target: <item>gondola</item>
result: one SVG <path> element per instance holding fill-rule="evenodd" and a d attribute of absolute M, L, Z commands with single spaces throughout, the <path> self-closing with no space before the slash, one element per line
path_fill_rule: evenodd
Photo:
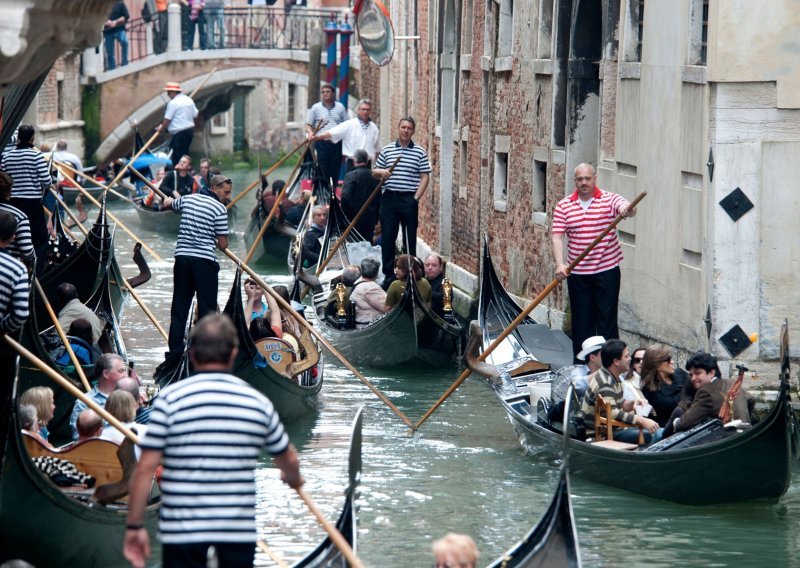
<path fill-rule="evenodd" d="M 345 491 L 345 502 L 335 526 L 355 552 L 357 552 L 357 521 L 355 501 L 357 497 L 356 489 L 360 481 L 362 462 L 362 429 L 364 406 L 358 409 L 352 425 L 350 445 L 348 477 L 348 485 Z M 348 564 L 340 551 L 328 536 L 309 554 L 293 565 L 293 568 L 347 568 Z"/>
<path fill-rule="evenodd" d="M 300 201 L 302 189 L 302 179 L 307 180 L 306 187 L 310 181 L 312 188 L 312 198 L 306 206 L 296 228 L 296 234 L 293 244 L 287 251 L 287 262 L 291 272 L 295 274 L 297 269 L 296 264 L 305 233 L 309 229 L 314 207 L 319 206 L 329 206 L 335 197 L 333 190 L 330 185 L 329 181 L 323 178 L 318 165 L 311 161 L 305 161 L 301 167 L 302 174 L 297 183 L 293 184 L 291 188 L 287 193 L 287 198 L 296 202 Z M 314 267 L 305 267 L 310 271 Z"/>
<path fill-rule="evenodd" d="M 0 563 L 12 559 L 22 559 L 36 566 L 62 567 L 101 566 L 111 568 L 129 566 L 122 554 L 127 508 L 124 503 L 115 502 L 104 506 L 88 499 L 86 491 L 65 491 L 53 484 L 34 464 L 25 446 L 17 415 L 17 407 L 14 403 L 10 409 L 3 409 L 2 419 L 8 422 L 8 436 L 2 442 L 4 448 L 0 473 Z M 8 378 L 0 388 L 13 390 L 13 400 L 25 389 L 24 382 L 10 380 L 17 375 L 14 366 L 2 369 L 2 376 Z M 148 530 L 153 535 L 157 530 L 158 504 L 153 502 L 147 507 L 145 517 Z"/>
<path fill-rule="evenodd" d="M 324 314 L 330 289 L 323 284 L 323 290 L 314 294 L 313 301 L 316 314 L 323 332 L 350 362 L 356 365 L 383 368 L 406 366 L 440 367 L 452 364 L 461 344 L 462 328 L 459 324 L 447 322 L 417 297 L 416 286 L 408 286 L 399 304 L 388 313 L 364 328 L 356 329 L 351 326 L 344 329 Z M 339 274 L 344 266 L 351 263 L 358 264 L 363 257 L 369 255 L 380 259 L 380 252 L 364 241 L 357 232 L 351 231 L 346 244 L 338 249 L 331 262 L 326 268 L 328 276 L 320 275 L 321 282 L 330 284 L 332 275 Z M 335 242 L 349 224 L 341 209 L 338 199 L 334 196 L 331 202 L 320 258 L 327 257 Z"/>
<path fill-rule="evenodd" d="M 289 422 L 316 411 L 319 392 L 322 386 L 324 369 L 322 354 L 317 344 L 300 338 L 300 343 L 307 346 L 307 351 L 311 351 L 304 360 L 298 361 L 286 367 L 286 374 L 282 374 L 263 356 L 250 336 L 243 308 L 241 270 L 237 269 L 230 294 L 224 312 L 231 318 L 238 333 L 239 351 L 232 370 L 233 374 L 244 380 L 271 400 L 283 422 Z M 188 356 L 185 352 L 180 356 L 165 362 L 157 369 L 155 379 L 161 389 L 175 381 L 184 379 L 190 371 Z M 275 357 L 279 359 L 286 354 L 281 350 L 276 350 Z M 266 355 L 273 355 L 268 350 Z"/>
<path fill-rule="evenodd" d="M 654 498 L 695 505 L 704 505 L 760 499 L 775 500 L 786 492 L 790 482 L 793 456 L 792 447 L 797 441 L 793 426 L 795 422 L 789 395 L 789 366 L 787 333 L 785 327 L 782 336 L 782 359 L 781 386 L 776 403 L 761 421 L 742 431 L 723 427 L 718 420 L 699 425 L 688 432 L 677 434 L 647 448 L 620 450 L 571 438 L 568 445 L 571 472 L 584 478 Z M 529 383 L 542 383 L 555 377 L 554 371 L 526 371 L 525 366 L 537 366 L 533 348 L 526 344 L 523 334 L 517 329 L 485 360 L 498 370 L 499 380 L 489 383 L 524 446 L 533 453 L 558 451 L 563 442 L 561 424 L 551 422 L 539 404 L 531 405 Z M 522 311 L 503 288 L 493 268 L 487 241 L 484 251 L 479 310 L 484 349 Z"/>

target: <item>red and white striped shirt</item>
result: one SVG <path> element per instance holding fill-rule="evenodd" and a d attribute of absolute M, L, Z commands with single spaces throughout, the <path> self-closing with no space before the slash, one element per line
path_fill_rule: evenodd
<path fill-rule="evenodd" d="M 569 263 L 578 257 L 586 248 L 619 214 L 619 208 L 629 203 L 622 196 L 595 187 L 593 198 L 588 208 L 584 210 L 580 203 L 577 190 L 572 195 L 561 200 L 556 206 L 553 216 L 551 234 L 566 234 L 568 238 L 568 246 L 567 250 Z M 604 237 L 601 241 L 573 270 L 573 274 L 594 274 L 612 269 L 619 265 L 623 257 L 616 229 Z"/>

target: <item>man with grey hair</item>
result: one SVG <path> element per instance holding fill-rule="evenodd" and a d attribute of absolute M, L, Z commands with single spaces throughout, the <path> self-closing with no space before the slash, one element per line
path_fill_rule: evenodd
<path fill-rule="evenodd" d="M 302 259 L 303 267 L 307 268 L 316 265 L 319 261 L 322 246 L 321 241 L 324 235 L 327 218 L 327 208 L 324 206 L 315 206 L 312 211 L 312 225 L 304 235 L 302 243 Z"/>
<path fill-rule="evenodd" d="M 62 139 L 56 143 L 55 151 L 53 153 L 53 160 L 57 162 L 67 162 L 74 169 L 80 172 L 83 172 L 83 166 L 79 157 L 72 152 L 68 151 L 68 145 L 67 141 Z M 81 182 L 80 178 L 76 178 L 76 181 Z"/>
<path fill-rule="evenodd" d="M 342 154 L 345 159 L 345 174 L 354 168 L 353 158 L 356 150 L 361 149 L 365 150 L 370 161 L 374 160 L 380 150 L 379 139 L 379 130 L 371 118 L 372 102 L 368 99 L 361 99 L 356 106 L 356 117 L 341 123 L 326 132 L 315 135 L 311 140 L 316 141 L 329 140 L 335 142 L 342 141 Z"/>
<path fill-rule="evenodd" d="M 124 359 L 119 355 L 110 353 L 106 353 L 99 357 L 95 363 L 95 377 L 97 381 L 96 385 L 86 395 L 103 408 L 104 407 L 109 395 L 114 391 L 117 383 L 121 379 L 128 376 L 128 368 Z M 73 440 L 78 439 L 78 432 L 76 426 L 77 420 L 82 411 L 89 407 L 81 400 L 76 400 L 70 419 L 70 424 Z"/>
<path fill-rule="evenodd" d="M 359 149 L 354 154 L 353 158 L 355 169 L 347 173 L 344 178 L 341 202 L 342 209 L 348 219 L 352 221 L 375 189 L 379 183 L 373 176 L 369 166 L 369 158 L 365 150 Z M 380 195 L 379 193 L 355 225 L 355 230 L 371 244 L 373 239 L 374 229 L 378 219 L 380 208 Z"/>
<path fill-rule="evenodd" d="M 355 304 L 356 318 L 356 328 L 362 328 L 368 325 L 373 321 L 383 316 L 383 307 L 385 303 L 386 293 L 376 281 L 381 264 L 377 258 L 366 257 L 361 262 L 361 277 L 355 284 L 349 299 Z"/>

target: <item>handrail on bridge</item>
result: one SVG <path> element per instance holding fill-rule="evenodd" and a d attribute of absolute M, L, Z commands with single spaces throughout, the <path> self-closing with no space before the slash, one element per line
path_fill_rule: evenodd
<path fill-rule="evenodd" d="M 186 12 L 180 13 L 181 45 L 183 51 L 194 49 L 208 50 L 241 48 L 260 49 L 308 50 L 310 45 L 317 43 L 324 45 L 325 41 L 323 29 L 332 16 L 340 24 L 344 12 L 340 9 L 317 10 L 290 6 L 277 8 L 268 7 L 236 6 L 226 7 L 218 12 L 206 8 L 196 20 L 191 20 Z M 168 44 L 168 12 L 161 12 L 153 14 L 149 22 L 140 17 L 131 19 L 126 26 L 128 45 L 128 62 L 140 60 L 152 55 L 166 52 Z M 123 61 L 121 44 L 115 42 L 115 59 L 118 64 Z M 108 65 L 104 63 L 103 69 L 107 69 Z M 101 52 L 105 54 L 105 48 L 101 48 Z"/>

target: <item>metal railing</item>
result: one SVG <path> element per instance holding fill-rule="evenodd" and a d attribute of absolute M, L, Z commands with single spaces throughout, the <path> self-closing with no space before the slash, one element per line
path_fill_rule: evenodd
<path fill-rule="evenodd" d="M 337 23 L 341 20 L 342 11 L 332 10 L 312 10 L 302 7 L 288 7 L 284 8 L 246 7 L 227 7 L 219 13 L 204 10 L 194 22 L 181 13 L 181 50 L 195 49 L 208 50 L 240 48 L 253 49 L 284 49 L 307 50 L 312 43 L 325 44 L 324 27 L 331 19 L 332 15 Z M 169 40 L 168 12 L 154 13 L 149 23 L 140 18 L 131 19 L 126 27 L 128 43 L 128 63 L 167 51 Z M 122 59 L 122 48 L 118 42 L 115 46 L 115 58 L 118 68 Z M 105 62 L 105 46 L 100 46 L 100 50 Z M 106 61 L 104 69 L 109 68 Z"/>

